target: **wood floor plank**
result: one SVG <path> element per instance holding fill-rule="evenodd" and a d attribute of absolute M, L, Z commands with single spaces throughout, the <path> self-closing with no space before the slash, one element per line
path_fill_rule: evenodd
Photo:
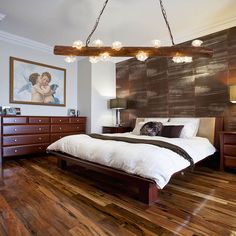
<path fill-rule="evenodd" d="M 224 172 L 219 172 L 204 168 L 195 168 L 194 172 L 188 171 L 184 176 L 178 175 L 173 177 L 171 181 L 160 193 L 157 201 L 153 206 L 148 206 L 129 197 L 136 196 L 137 191 L 123 183 L 112 179 L 108 180 L 105 176 L 70 165 L 68 170 L 64 171 L 57 168 L 56 161 L 54 157 L 38 157 L 29 159 L 21 159 L 4 163 L 3 173 L 5 186 L 0 187 L 0 235 L 32 235 L 55 236 L 64 235 L 93 236 L 97 235 L 102 236 L 123 236 L 145 235 L 152 236 L 189 235 L 193 236 L 202 235 L 213 235 L 231 236 L 236 235 L 236 175 Z"/>

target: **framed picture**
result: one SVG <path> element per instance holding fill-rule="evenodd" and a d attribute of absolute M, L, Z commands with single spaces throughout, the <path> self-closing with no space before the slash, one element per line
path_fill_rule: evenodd
<path fill-rule="evenodd" d="M 66 106 L 66 69 L 43 64 L 18 58 L 10 57 L 10 103 L 27 104 L 43 105 L 60 106 Z"/>

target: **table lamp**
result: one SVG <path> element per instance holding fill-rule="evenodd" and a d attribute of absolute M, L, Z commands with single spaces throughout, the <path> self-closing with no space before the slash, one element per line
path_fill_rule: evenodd
<path fill-rule="evenodd" d="M 127 107 L 127 103 L 126 99 L 122 98 L 117 98 L 113 99 L 110 99 L 110 108 L 112 109 L 116 109 L 116 127 L 117 127 L 121 126 L 120 121 L 120 110 L 122 109 L 126 109 Z"/>

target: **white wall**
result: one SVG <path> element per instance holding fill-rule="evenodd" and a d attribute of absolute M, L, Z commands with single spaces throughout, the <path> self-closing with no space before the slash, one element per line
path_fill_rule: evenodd
<path fill-rule="evenodd" d="M 43 52 L 19 45 L 14 44 L 2 41 L 0 41 L 0 106 L 9 106 L 21 107 L 22 113 L 24 115 L 51 115 L 55 116 L 60 115 L 67 115 L 67 108 L 77 108 L 77 68 L 76 63 L 72 64 L 68 64 L 64 62 L 63 57 L 51 55 Z M 9 57 L 11 56 L 42 63 L 55 66 L 65 68 L 67 69 L 66 86 L 66 107 L 45 106 L 37 105 L 9 104 L 9 86 L 10 82 L 9 67 Z"/>
<path fill-rule="evenodd" d="M 116 97 L 116 74 L 115 63 L 109 62 L 100 62 L 92 65 L 92 88 L 91 121 L 91 133 L 102 133 L 102 126 L 108 125 L 113 125 L 113 119 L 112 110 L 108 107 L 108 103 L 109 99 Z"/>
<path fill-rule="evenodd" d="M 82 113 L 84 113 L 88 118 L 88 127 L 87 132 L 96 133 L 102 133 L 102 126 L 109 125 L 113 125 L 113 114 L 112 110 L 108 106 L 108 99 L 116 97 L 116 84 L 115 67 L 115 63 L 109 62 L 100 62 L 96 64 L 91 64 L 88 59 L 84 59 L 78 62 L 78 98 L 79 102 L 78 106 Z"/>
<path fill-rule="evenodd" d="M 88 59 L 84 59 L 79 61 L 78 62 L 78 108 L 80 111 L 81 115 L 83 115 L 87 117 L 87 132 L 90 132 L 91 130 L 91 98 L 92 94 L 91 89 L 91 81 L 92 69 L 91 64 Z"/>
<path fill-rule="evenodd" d="M 115 114 L 112 110 L 108 108 L 108 99 L 116 97 L 116 86 L 115 63 L 109 62 L 100 62 L 96 64 L 91 64 L 87 58 L 79 61 L 77 63 L 69 64 L 65 63 L 63 57 L 51 55 L 51 54 L 20 45 L 3 41 L 0 41 L 0 106 L 10 106 L 21 107 L 22 115 L 48 115 L 52 116 L 67 115 L 67 108 L 79 108 L 81 116 L 85 116 L 88 118 L 87 127 L 87 132 L 93 132 L 102 133 L 102 126 L 107 125 L 114 125 Z M 10 56 L 16 57 L 59 67 L 65 68 L 67 69 L 66 90 L 66 107 L 45 106 L 37 105 L 15 104 L 9 104 L 9 87 L 10 83 L 9 64 L 9 60 Z"/>

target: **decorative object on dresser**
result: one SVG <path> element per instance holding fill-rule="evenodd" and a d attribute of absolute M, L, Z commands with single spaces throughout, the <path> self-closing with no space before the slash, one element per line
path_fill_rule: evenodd
<path fill-rule="evenodd" d="M 68 116 L 76 116 L 76 110 L 74 109 L 68 109 Z"/>
<path fill-rule="evenodd" d="M 227 167 L 232 168 L 236 168 L 236 132 L 221 132 L 220 135 L 220 145 L 221 157 L 220 166 L 220 170 L 225 171 L 223 170 Z"/>
<path fill-rule="evenodd" d="M 116 109 L 116 125 L 117 127 L 121 126 L 120 117 L 120 110 L 122 109 L 126 109 L 127 107 L 127 101 L 125 99 L 121 98 L 117 98 L 113 99 L 110 99 L 110 108 L 112 109 Z"/>
<path fill-rule="evenodd" d="M 47 146 L 59 139 L 66 136 L 74 134 L 86 133 L 86 117 L 48 117 L 44 116 L 40 117 L 30 116 L 0 116 L 1 128 L 1 144 L 0 158 L 6 158 L 12 156 L 28 155 L 35 153 L 45 153 Z"/>
<path fill-rule="evenodd" d="M 119 126 L 121 127 L 107 126 L 103 126 L 103 133 L 118 133 L 131 132 L 132 130 L 132 128 L 130 127 L 125 127 Z"/>
<path fill-rule="evenodd" d="M 10 102 L 13 103 L 28 104 L 41 105 L 66 106 L 66 69 L 44 64 L 26 60 L 12 57 L 10 57 Z"/>

